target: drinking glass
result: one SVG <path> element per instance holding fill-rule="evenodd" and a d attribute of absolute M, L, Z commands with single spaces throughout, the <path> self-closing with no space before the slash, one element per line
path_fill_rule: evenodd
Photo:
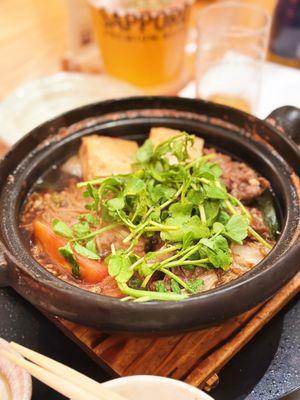
<path fill-rule="evenodd" d="M 143 87 L 160 85 L 175 81 L 180 75 L 183 65 L 185 48 L 189 24 L 189 17 L 193 0 L 88 0 L 91 7 L 96 36 L 102 56 L 103 62 L 106 72 L 118 78 Z"/>
<path fill-rule="evenodd" d="M 196 96 L 202 98 L 238 108 L 247 112 L 255 112 L 260 89 L 263 63 L 266 57 L 270 26 L 270 17 L 268 13 L 258 6 L 236 2 L 223 2 L 214 4 L 203 9 L 199 14 L 197 21 L 198 34 L 196 72 Z"/>

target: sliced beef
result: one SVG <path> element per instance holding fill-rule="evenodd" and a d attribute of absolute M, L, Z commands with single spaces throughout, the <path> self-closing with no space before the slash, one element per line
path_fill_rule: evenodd
<path fill-rule="evenodd" d="M 96 240 L 97 248 L 101 257 L 105 257 L 111 253 L 111 247 L 113 244 L 116 250 L 121 249 L 127 249 L 130 243 L 123 243 L 123 240 L 130 234 L 129 230 L 123 227 L 117 227 L 110 230 L 101 234 L 101 235 L 97 236 Z M 133 249 L 133 252 L 139 256 L 143 256 L 145 253 L 145 245 L 146 241 L 142 238 L 140 238 L 137 244 Z"/>
<path fill-rule="evenodd" d="M 251 225 L 253 229 L 265 237 L 269 237 L 270 233 L 270 231 L 268 227 L 265 223 L 264 221 L 262 212 L 257 208 L 253 207 L 249 207 L 248 210 L 250 213 L 252 217 Z"/>
<path fill-rule="evenodd" d="M 264 178 L 260 176 L 251 168 L 245 163 L 234 161 L 227 155 L 220 153 L 214 151 L 216 150 L 209 148 L 211 149 L 204 149 L 204 154 L 216 153 L 216 157 L 211 162 L 219 164 L 222 169 L 222 174 L 221 178 L 230 193 L 239 199 L 247 202 L 253 200 L 259 196 L 270 186 L 268 181 Z"/>
<path fill-rule="evenodd" d="M 177 267 L 172 269 L 175 274 L 185 281 L 200 279 L 203 279 L 204 285 L 199 289 L 202 291 L 206 291 L 214 288 L 219 286 L 219 278 L 216 269 L 209 269 L 197 267 L 193 270 L 189 270 L 185 268 L 181 267 Z M 169 288 L 170 284 L 170 279 L 168 276 L 164 276 L 164 282 L 166 287 Z"/>

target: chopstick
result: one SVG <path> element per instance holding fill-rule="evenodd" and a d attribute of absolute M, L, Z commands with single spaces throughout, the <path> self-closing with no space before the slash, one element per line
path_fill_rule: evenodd
<path fill-rule="evenodd" d="M 75 370 L 47 357 L 18 344 L 12 342 L 9 346 L 31 361 L 28 361 L 4 349 L 0 349 L 0 354 L 15 364 L 27 370 L 32 376 L 41 381 L 63 395 L 74 400 L 126 400 L 124 397 L 105 388 L 99 383 L 89 378 Z"/>
<path fill-rule="evenodd" d="M 73 369 L 67 366 L 52 359 L 32 350 L 14 342 L 10 342 L 10 346 L 19 353 L 29 360 L 46 369 L 51 372 L 53 372 L 57 375 L 61 376 L 65 379 L 88 391 L 97 396 L 100 392 L 110 400 L 124 400 L 124 397 L 121 396 L 104 388 L 100 383 Z"/>
<path fill-rule="evenodd" d="M 107 398 L 96 397 L 89 392 L 77 387 L 73 384 L 46 370 L 9 352 L 5 350 L 0 350 L 0 354 L 10 361 L 19 366 L 27 370 L 31 375 L 52 388 L 63 395 L 74 400 L 81 400 L 84 398 L 91 400 L 107 400 Z"/>

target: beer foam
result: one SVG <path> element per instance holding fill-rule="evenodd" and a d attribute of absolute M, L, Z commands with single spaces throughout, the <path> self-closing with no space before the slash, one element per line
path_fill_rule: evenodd
<path fill-rule="evenodd" d="M 112 11 L 118 11 L 122 12 L 131 11 L 148 11 L 146 10 L 153 11 L 163 10 L 167 11 L 167 7 L 181 6 L 183 5 L 190 4 L 194 2 L 194 0 L 89 0 L 89 3 L 96 8 L 103 8 Z"/>

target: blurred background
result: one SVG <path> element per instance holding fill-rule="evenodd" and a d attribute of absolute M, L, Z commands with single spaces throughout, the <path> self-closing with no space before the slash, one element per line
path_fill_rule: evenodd
<path fill-rule="evenodd" d="M 300 0 L 242 0 L 236 1 L 200 0 L 52 0 L 48 2 L 40 0 L 0 0 L 0 102 L 0 133 L 10 145 L 23 134 L 38 124 L 66 110 L 94 101 L 131 95 L 150 94 L 196 97 L 229 105 L 264 118 L 276 107 L 289 104 L 300 107 Z"/>

